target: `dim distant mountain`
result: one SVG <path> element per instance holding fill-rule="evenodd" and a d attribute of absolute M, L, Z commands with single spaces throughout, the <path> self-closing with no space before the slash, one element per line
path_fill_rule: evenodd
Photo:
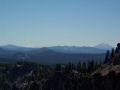
<path fill-rule="evenodd" d="M 112 49 L 112 45 L 111 47 L 110 45 L 105 43 L 102 43 L 93 47 L 87 46 L 81 46 L 83 47 L 77 46 L 60 46 L 46 47 L 47 48 L 51 50 L 56 52 L 69 53 L 105 53 L 107 49 L 108 50 L 111 50 Z M 20 46 L 10 44 L 8 45 L 0 46 L 0 48 L 6 50 L 19 51 L 23 51 L 24 53 L 24 51 L 39 50 L 43 50 L 43 48 L 35 48 L 33 47 L 31 48 Z"/>
<path fill-rule="evenodd" d="M 34 49 L 32 48 L 24 47 L 15 45 L 10 44 L 6 45 L 0 47 L 6 50 L 19 51 L 28 51 Z"/>
<path fill-rule="evenodd" d="M 112 47 L 110 45 L 102 43 L 102 44 L 97 45 L 94 47 L 85 46 L 79 47 L 81 46 L 60 46 L 46 47 L 46 48 L 56 52 L 65 53 L 104 53 L 107 51 L 105 50 L 110 50 Z M 22 52 L 34 50 L 39 50 L 40 51 L 44 49 L 42 48 L 31 48 L 25 47 L 14 45 L 3 45 L 5 46 L 0 46 L 0 48 L 5 49 L 3 50 L 8 50 Z"/>
<path fill-rule="evenodd" d="M 84 47 L 74 46 L 56 46 L 50 47 L 36 48 L 32 48 L 24 47 L 13 45 L 9 45 L 1 46 L 0 49 L 0 62 L 15 62 L 19 60 L 26 60 L 36 62 L 48 64 L 65 63 L 71 62 L 76 63 L 78 63 L 80 61 L 85 61 L 94 59 L 95 60 L 104 60 L 104 57 L 107 49 L 105 48 L 111 48 L 109 47 L 104 48 L 105 46 L 101 44 L 102 45 L 98 45 L 95 47 L 91 47 L 87 46 L 89 47 L 83 46 Z M 100 46 L 104 46 L 104 47 L 100 47 Z M 105 45 L 107 46 L 108 46 L 110 45 Z"/>
<path fill-rule="evenodd" d="M 0 62 L 9 63 L 13 63 L 19 61 L 29 61 L 45 64 L 53 64 L 62 63 L 62 64 L 71 62 L 76 64 L 77 63 L 80 61 L 82 62 L 85 61 L 94 60 L 99 62 L 100 61 L 104 60 L 105 53 L 104 55 L 104 53 L 100 54 L 89 54 L 91 53 L 87 54 L 80 53 L 78 54 L 74 53 L 73 55 L 73 53 L 69 53 L 68 55 L 68 53 L 64 53 L 56 52 L 46 48 L 43 48 L 39 50 L 32 50 L 28 52 L 19 52 L 13 53 L 11 54 L 10 52 L 1 56 L 0 58 Z"/>
<path fill-rule="evenodd" d="M 95 46 L 95 48 L 106 50 L 111 50 L 113 47 L 110 45 L 106 43 L 102 43 L 100 44 Z"/>
<path fill-rule="evenodd" d="M 49 47 L 49 49 L 57 52 L 66 53 L 76 53 L 74 54 L 83 53 L 87 53 L 88 54 L 89 53 L 94 54 L 105 53 L 106 51 L 106 50 L 93 47 L 89 47 L 83 46 L 84 47 L 70 46 L 57 46 L 53 47 Z"/>

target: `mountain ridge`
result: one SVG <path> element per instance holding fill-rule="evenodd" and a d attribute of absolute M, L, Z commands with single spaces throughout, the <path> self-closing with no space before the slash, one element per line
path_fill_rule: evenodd
<path fill-rule="evenodd" d="M 6 50 L 19 51 L 24 51 L 22 52 L 27 51 L 36 50 L 40 50 L 44 48 L 47 48 L 56 52 L 69 53 L 106 53 L 106 50 L 111 50 L 112 48 L 113 47 L 108 44 L 102 43 L 100 44 L 99 44 L 95 46 L 91 47 L 93 46 L 58 46 L 44 47 L 39 48 L 33 47 L 28 47 L 13 45 L 11 44 L 0 46 L 0 48 L 2 48 Z"/>
<path fill-rule="evenodd" d="M 103 43 L 99 44 L 93 47 L 95 47 L 101 49 L 107 50 L 111 50 L 113 47 L 110 45 L 106 43 Z"/>
<path fill-rule="evenodd" d="M 77 63 L 80 61 L 86 61 L 91 60 L 95 59 L 93 60 L 97 60 L 99 61 L 104 60 L 104 57 L 107 50 L 104 50 L 93 47 L 85 46 L 80 47 L 78 46 L 56 46 L 50 47 L 34 48 L 30 48 L 18 46 L 12 45 L 6 45 L 4 46 L 0 46 L 0 61 L 5 62 L 3 61 L 8 62 L 15 62 L 21 60 L 25 60 L 26 62 L 26 60 L 35 62 L 39 63 L 50 64 L 62 63 L 66 63 L 70 62 Z"/>

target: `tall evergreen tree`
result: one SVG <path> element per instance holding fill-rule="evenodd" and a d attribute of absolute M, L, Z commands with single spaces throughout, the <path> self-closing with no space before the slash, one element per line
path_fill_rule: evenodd
<path fill-rule="evenodd" d="M 78 72 L 82 72 L 82 65 L 80 61 L 77 65 L 77 70 Z"/>
<path fill-rule="evenodd" d="M 120 51 L 120 43 L 118 43 L 117 46 Z"/>
<path fill-rule="evenodd" d="M 111 55 L 111 59 L 114 57 L 115 53 L 114 47 L 113 49 L 112 47 Z"/>
<path fill-rule="evenodd" d="M 119 53 L 119 51 L 118 47 L 116 47 L 115 52 L 115 54 Z"/>
<path fill-rule="evenodd" d="M 105 61 L 104 62 L 105 64 L 109 62 L 109 58 L 110 54 L 109 50 L 108 50 L 105 56 Z"/>
<path fill-rule="evenodd" d="M 118 43 L 116 48 L 115 53 L 119 53 L 120 49 L 120 43 Z"/>
<path fill-rule="evenodd" d="M 61 71 L 62 67 L 61 69 L 61 64 L 56 64 L 55 69 L 55 71 Z"/>
<path fill-rule="evenodd" d="M 87 66 L 85 62 L 83 62 L 82 65 L 82 69 L 83 73 L 86 73 L 87 71 Z"/>
<path fill-rule="evenodd" d="M 73 63 L 69 63 L 68 66 L 69 70 L 75 70 L 76 68 L 76 67 Z"/>

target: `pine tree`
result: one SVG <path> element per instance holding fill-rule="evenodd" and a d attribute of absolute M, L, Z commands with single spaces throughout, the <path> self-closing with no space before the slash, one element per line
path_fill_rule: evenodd
<path fill-rule="evenodd" d="M 55 69 L 55 71 L 61 71 L 61 64 L 56 64 Z"/>
<path fill-rule="evenodd" d="M 73 63 L 69 63 L 68 66 L 69 70 L 75 70 L 76 68 L 76 67 Z"/>
<path fill-rule="evenodd" d="M 85 62 L 83 62 L 82 65 L 82 72 L 85 73 L 87 72 L 87 66 Z"/>
<path fill-rule="evenodd" d="M 78 72 L 82 72 L 82 65 L 80 61 L 77 65 L 77 70 Z"/>
<path fill-rule="evenodd" d="M 111 59 L 115 56 L 115 52 L 114 48 L 112 48 L 111 55 Z"/>
<path fill-rule="evenodd" d="M 117 46 L 120 51 L 120 43 L 118 43 Z"/>
<path fill-rule="evenodd" d="M 118 43 L 116 49 L 115 48 L 115 53 L 119 53 L 120 49 L 120 43 Z"/>
<path fill-rule="evenodd" d="M 98 64 L 96 61 L 92 60 L 93 61 L 88 61 L 87 66 L 87 72 L 90 73 L 97 69 L 99 65 Z"/>
<path fill-rule="evenodd" d="M 119 53 L 119 51 L 118 47 L 116 47 L 115 52 L 115 54 Z"/>
<path fill-rule="evenodd" d="M 110 54 L 109 50 L 108 50 L 105 56 L 105 61 L 104 62 L 105 64 L 109 62 L 109 56 Z"/>

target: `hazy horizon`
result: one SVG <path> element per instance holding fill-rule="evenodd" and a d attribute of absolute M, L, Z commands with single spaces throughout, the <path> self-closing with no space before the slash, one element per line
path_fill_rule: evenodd
<path fill-rule="evenodd" d="M 115 47 L 117 45 L 113 46 L 107 43 L 103 42 L 104 43 L 100 43 L 93 45 L 59 45 L 45 46 L 28 46 L 17 44 L 0 44 L 0 48 L 2 46 L 13 46 L 24 47 L 33 48 L 37 48 L 50 47 L 55 47 L 57 46 L 60 47 L 58 46 L 62 47 L 60 46 L 65 47 L 63 46 L 70 47 L 96 47 L 98 45 L 103 45 L 101 44 L 106 45 L 113 47 Z"/>
<path fill-rule="evenodd" d="M 113 46 L 117 46 L 116 45 L 120 40 L 119 35 L 120 37 L 120 1 L 118 0 L 102 0 L 98 1 L 94 0 L 57 0 L 59 1 L 53 0 L 0 0 L 0 13 L 1 11 L 0 18 L 0 45 L 13 44 L 21 46 L 34 47 L 58 46 L 62 46 L 66 45 L 71 46 L 94 46 L 96 45 L 104 42 L 109 44 Z"/>

